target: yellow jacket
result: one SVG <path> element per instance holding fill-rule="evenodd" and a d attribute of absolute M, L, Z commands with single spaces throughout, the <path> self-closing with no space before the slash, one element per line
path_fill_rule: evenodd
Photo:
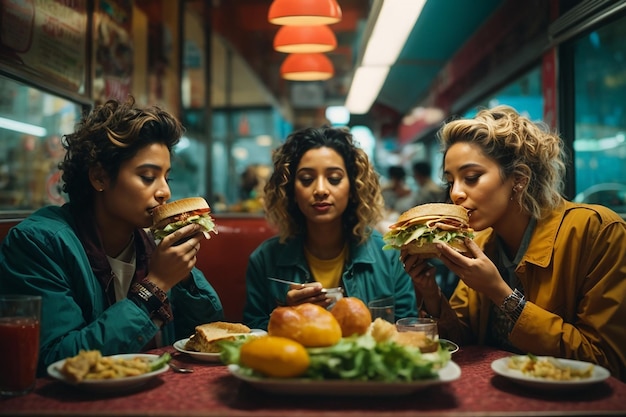
<path fill-rule="evenodd" d="M 515 271 L 523 286 L 527 304 L 509 336 L 510 342 L 522 351 L 542 355 L 589 361 L 608 368 L 615 377 L 626 380 L 626 223 L 614 212 L 602 206 L 566 202 L 544 219 L 538 221 L 527 250 Z M 486 296 L 471 289 L 461 281 L 449 301 L 460 322 L 452 324 L 452 334 L 457 333 L 462 343 L 485 344 L 491 302 Z M 495 235 L 490 228 L 476 234 L 475 241 L 492 260 L 495 253 Z M 453 318 L 442 311 L 442 320 Z"/>

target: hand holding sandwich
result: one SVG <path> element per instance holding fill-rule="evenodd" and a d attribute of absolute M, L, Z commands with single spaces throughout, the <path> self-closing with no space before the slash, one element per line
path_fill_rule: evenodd
<path fill-rule="evenodd" d="M 503 279 L 495 264 L 491 261 L 472 239 L 466 239 L 465 243 L 469 251 L 465 256 L 444 245 L 436 244 L 440 252 L 439 258 L 443 261 L 445 265 L 471 288 L 486 295 L 497 305 L 501 304 L 505 297 L 509 295 L 513 290 Z"/>
<path fill-rule="evenodd" d="M 435 267 L 428 263 L 429 258 L 438 257 L 454 273 L 469 286 L 484 293 L 498 304 L 511 291 L 501 277 L 496 267 L 472 240 L 473 231 L 469 226 L 469 217 L 466 209 L 458 205 L 442 203 L 432 203 L 417 206 L 403 213 L 384 236 L 386 243 L 385 249 L 398 249 L 402 252 L 400 257 L 406 271 L 410 275 L 416 290 L 422 298 L 424 307 L 432 314 L 437 315 L 440 309 L 440 290 L 435 278 Z"/>
<path fill-rule="evenodd" d="M 196 255 L 200 248 L 200 239 L 205 238 L 210 238 L 209 232 L 217 233 L 208 203 L 201 197 L 191 197 L 174 201 L 155 207 L 153 211 L 153 223 L 151 231 L 156 240 L 161 240 L 150 262 L 150 278 L 160 288 L 167 291 L 179 282 L 189 276 L 191 269 L 196 265 Z"/>
<path fill-rule="evenodd" d="M 200 247 L 200 241 L 205 238 L 201 232 L 202 228 L 199 224 L 189 224 L 164 237 L 158 245 L 152 255 L 149 265 L 150 271 L 147 278 L 164 291 L 166 292 L 179 282 L 187 278 L 196 263 L 196 256 Z M 179 243 L 182 239 L 184 243 Z"/>

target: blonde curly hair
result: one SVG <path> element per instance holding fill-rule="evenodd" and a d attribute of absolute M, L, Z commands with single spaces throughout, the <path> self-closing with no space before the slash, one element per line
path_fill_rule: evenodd
<path fill-rule="evenodd" d="M 438 135 L 444 155 L 454 143 L 467 142 L 479 145 L 484 154 L 499 163 L 502 180 L 513 177 L 526 185 L 521 192 L 515 193 L 522 209 L 533 217 L 539 219 L 548 212 L 561 204 L 567 158 L 561 138 L 557 134 L 552 132 L 542 123 L 534 123 L 529 118 L 522 116 L 514 109 L 508 106 L 502 105 L 489 109 L 482 109 L 473 119 L 461 119 L 448 122 L 439 130 Z"/>
<path fill-rule="evenodd" d="M 347 170 L 347 176 L 350 182 L 350 194 L 348 206 L 343 214 L 343 224 L 345 228 L 358 243 L 364 242 L 371 233 L 373 225 L 382 218 L 383 201 L 378 176 L 369 161 L 367 154 L 354 143 L 352 136 L 347 129 L 324 127 L 320 128 L 308 128 L 297 131 L 288 136 L 284 144 L 274 151 L 272 158 L 274 170 L 264 188 L 264 202 L 267 221 L 278 229 L 281 243 L 287 239 L 306 232 L 306 221 L 295 200 L 295 171 L 303 155 L 309 150 L 325 147 L 335 150 L 343 159 Z"/>

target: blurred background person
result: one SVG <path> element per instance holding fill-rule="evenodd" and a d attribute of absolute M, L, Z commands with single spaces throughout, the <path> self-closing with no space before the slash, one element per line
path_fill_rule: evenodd
<path fill-rule="evenodd" d="M 412 190 L 406 183 L 406 171 L 404 167 L 400 165 L 394 165 L 389 167 L 387 172 L 388 176 L 388 184 L 382 188 L 382 194 L 386 210 L 391 212 L 402 213 L 401 208 L 410 205 Z"/>
<path fill-rule="evenodd" d="M 412 197 L 411 203 L 411 207 L 422 204 L 428 203 L 445 202 L 447 199 L 446 189 L 441 185 L 437 184 L 432 178 L 432 164 L 426 160 L 413 163 L 412 168 L 412 172 L 417 188 Z"/>

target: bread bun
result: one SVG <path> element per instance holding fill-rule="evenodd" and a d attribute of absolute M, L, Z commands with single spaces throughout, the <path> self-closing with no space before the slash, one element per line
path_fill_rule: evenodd
<path fill-rule="evenodd" d="M 342 337 L 342 330 L 336 318 L 328 311 L 319 305 L 310 303 L 306 303 L 295 306 L 277 307 L 271 313 L 268 325 L 268 334 L 274 336 L 285 337 L 296 341 L 307 347 L 322 347 L 331 346 L 337 343 Z"/>
<path fill-rule="evenodd" d="M 201 197 L 192 197 L 188 198 L 185 198 L 157 206 L 153 210 L 153 228 L 159 228 L 163 226 L 161 223 L 172 217 L 180 214 L 199 210 L 202 211 L 210 211 L 210 207 L 205 199 Z"/>
<path fill-rule="evenodd" d="M 354 335 L 363 335 L 368 331 L 372 321 L 371 313 L 363 301 L 355 297 L 344 297 L 337 301 L 333 308 L 330 310 L 332 315 L 334 316 L 340 325 L 343 337 L 348 337 Z"/>
<path fill-rule="evenodd" d="M 426 203 L 414 207 L 402 213 L 398 218 L 397 223 L 402 223 L 412 219 L 426 217 L 434 215 L 455 218 L 466 224 L 469 224 L 469 218 L 467 210 L 463 206 L 447 203 Z"/>
<path fill-rule="evenodd" d="M 439 252 L 434 242 L 425 242 L 420 245 L 418 241 L 414 241 L 402 247 L 407 250 L 409 254 L 416 254 L 420 255 L 420 258 L 431 258 L 439 256 Z M 465 253 L 470 252 L 464 242 L 455 240 L 446 243 L 451 247 L 460 253 Z"/>

